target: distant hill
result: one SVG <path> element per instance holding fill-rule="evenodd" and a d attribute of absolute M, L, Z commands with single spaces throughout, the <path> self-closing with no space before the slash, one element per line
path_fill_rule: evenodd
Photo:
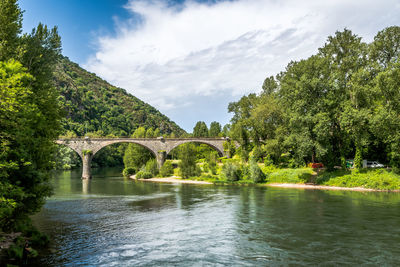
<path fill-rule="evenodd" d="M 75 134 L 82 137 L 87 132 L 91 132 L 103 136 L 109 135 L 122 136 L 128 136 L 132 134 L 136 128 L 142 126 L 146 128 L 159 129 L 162 134 L 169 134 L 173 132 L 177 137 L 183 134 L 184 130 L 166 116 L 161 113 L 155 108 L 132 95 L 128 93 L 123 89 L 116 87 L 103 80 L 94 74 L 89 72 L 82 68 L 77 64 L 72 62 L 66 57 L 61 57 L 56 67 L 54 75 L 54 79 L 56 86 L 61 90 L 60 102 L 66 113 L 66 117 L 62 122 L 66 134 Z"/>

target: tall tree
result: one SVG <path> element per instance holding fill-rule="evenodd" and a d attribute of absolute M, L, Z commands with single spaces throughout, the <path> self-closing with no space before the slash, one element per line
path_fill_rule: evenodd
<path fill-rule="evenodd" d="M 193 137 L 208 137 L 208 129 L 206 123 L 202 121 L 198 121 L 193 129 Z"/>
<path fill-rule="evenodd" d="M 49 30 L 41 24 L 29 34 L 20 36 L 21 28 L 22 13 L 15 0 L 1 0 L 0 5 L 0 18 L 1 22 L 0 37 L 0 56 L 2 61 L 1 90 L 1 102 L 5 104 L 2 108 L 1 123 L 2 123 L 0 140 L 2 153 L 0 167 L 0 183 L 7 183 L 12 187 L 21 189 L 24 198 L 16 200 L 18 208 L 15 212 L 9 215 L 13 221 L 23 218 L 28 214 L 38 211 L 51 192 L 51 188 L 48 184 L 49 171 L 53 166 L 52 161 L 52 155 L 55 150 L 55 145 L 53 141 L 57 138 L 61 130 L 59 121 L 61 117 L 61 112 L 57 100 L 58 94 L 52 82 L 52 73 L 56 59 L 60 54 L 61 43 L 56 28 Z M 15 124 L 13 127 L 11 122 L 4 121 L 4 119 L 13 119 Z M 9 81 L 9 77 L 14 77 L 14 82 Z M 18 106 L 22 108 L 14 108 Z"/>
<path fill-rule="evenodd" d="M 16 58 L 19 51 L 20 40 L 19 35 L 22 29 L 22 14 L 21 10 L 17 4 L 17 0 L 1 0 L 0 3 L 0 58 L 0 62 L 12 58 Z"/>
<path fill-rule="evenodd" d="M 209 132 L 209 136 L 212 137 L 218 137 L 220 135 L 221 131 L 221 127 L 220 123 L 216 122 L 217 121 L 213 121 L 212 123 L 211 121 Z"/>
<path fill-rule="evenodd" d="M 385 29 L 381 31 L 375 36 L 373 41 L 370 46 L 370 56 L 373 61 L 375 61 L 383 67 L 386 68 L 389 64 L 399 62 L 400 60 L 400 26 L 393 26 Z"/>

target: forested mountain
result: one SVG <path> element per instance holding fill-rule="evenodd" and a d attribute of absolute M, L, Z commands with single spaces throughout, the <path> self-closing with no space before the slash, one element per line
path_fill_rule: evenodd
<path fill-rule="evenodd" d="M 61 91 L 60 101 L 62 106 L 65 111 L 65 119 L 62 120 L 65 135 L 74 136 L 72 135 L 82 136 L 89 132 L 93 135 L 102 136 L 112 135 L 119 136 L 129 136 L 139 127 L 159 129 L 160 133 L 166 135 L 174 133 L 175 137 L 185 133 L 179 126 L 153 107 L 128 93 L 123 89 L 113 86 L 92 73 L 85 70 L 77 64 L 72 62 L 66 57 L 60 57 L 56 66 L 54 74 L 54 79 L 56 86 Z"/>

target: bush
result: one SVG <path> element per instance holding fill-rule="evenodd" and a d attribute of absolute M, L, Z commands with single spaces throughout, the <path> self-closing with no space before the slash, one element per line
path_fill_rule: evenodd
<path fill-rule="evenodd" d="M 222 171 L 221 173 L 223 178 L 224 178 L 227 180 L 232 182 L 240 180 L 241 176 L 241 171 L 239 167 L 237 165 L 230 162 L 226 162 L 222 167 Z"/>
<path fill-rule="evenodd" d="M 255 159 L 253 159 L 250 161 L 249 172 L 249 179 L 256 183 L 260 183 L 264 181 L 265 179 L 265 175 L 260 168 L 257 163 Z"/>
<path fill-rule="evenodd" d="M 174 169 L 171 161 L 167 160 L 160 169 L 160 176 L 163 177 L 168 177 L 173 175 L 174 173 Z"/>
<path fill-rule="evenodd" d="M 240 166 L 242 179 L 247 180 L 249 179 L 250 173 L 250 169 L 248 164 L 243 164 Z"/>
<path fill-rule="evenodd" d="M 150 159 L 146 164 L 144 170 L 146 172 L 148 172 L 152 174 L 152 178 L 153 177 L 157 176 L 159 172 L 158 165 L 156 159 Z"/>
<path fill-rule="evenodd" d="M 125 169 L 124 167 L 123 173 L 122 171 L 123 176 L 128 177 L 136 173 L 136 168 L 132 167 L 126 167 Z"/>
<path fill-rule="evenodd" d="M 146 170 L 142 170 L 140 171 L 136 174 L 136 178 L 139 179 L 148 179 L 153 177 L 153 174 L 150 172 L 144 171 Z"/>

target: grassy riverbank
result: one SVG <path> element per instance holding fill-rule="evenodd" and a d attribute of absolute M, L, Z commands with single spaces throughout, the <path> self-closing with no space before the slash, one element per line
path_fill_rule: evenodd
<path fill-rule="evenodd" d="M 220 164 L 214 175 L 210 172 L 202 172 L 201 176 L 192 177 L 189 179 L 183 179 L 179 177 L 179 169 L 175 169 L 175 176 L 166 178 L 161 178 L 151 179 L 148 181 L 167 182 L 181 182 L 190 183 L 190 181 L 202 181 L 213 184 L 256 185 L 269 185 L 287 187 L 295 187 L 287 184 L 296 185 L 300 188 L 306 188 L 302 185 L 307 185 L 307 188 L 324 189 L 350 188 L 361 189 L 384 190 L 400 190 L 400 176 L 388 169 L 364 169 L 359 171 L 355 170 L 339 170 L 331 171 L 321 170 L 317 171 L 310 168 L 278 168 L 271 166 L 264 166 L 264 164 L 258 164 L 262 172 L 265 177 L 262 182 L 256 182 L 248 177 L 250 176 L 244 170 L 239 180 L 235 181 L 229 180 L 222 172 L 222 164 Z M 245 169 L 249 167 L 245 165 L 241 167 Z"/>

